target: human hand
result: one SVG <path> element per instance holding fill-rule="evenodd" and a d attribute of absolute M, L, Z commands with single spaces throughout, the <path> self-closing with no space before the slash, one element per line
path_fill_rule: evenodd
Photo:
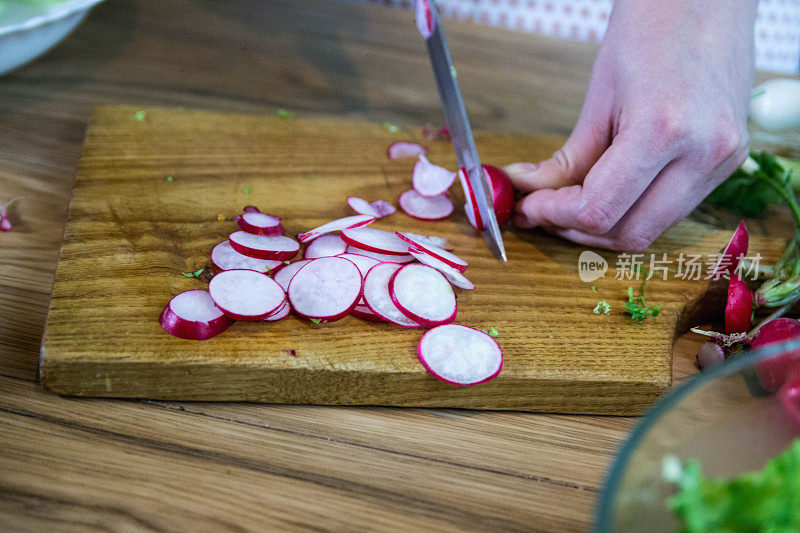
<path fill-rule="evenodd" d="M 753 35 L 757 1 L 731 2 L 727 0 L 616 0 L 607 30 L 596 59 L 582 110 L 575 128 L 562 148 L 541 164 L 515 163 L 504 168 L 517 189 L 529 194 L 516 205 L 515 223 L 522 228 L 540 226 L 550 232 L 581 244 L 627 251 L 642 251 L 669 227 L 682 219 L 746 159 L 748 145 L 746 124 L 750 92 L 753 84 Z"/>

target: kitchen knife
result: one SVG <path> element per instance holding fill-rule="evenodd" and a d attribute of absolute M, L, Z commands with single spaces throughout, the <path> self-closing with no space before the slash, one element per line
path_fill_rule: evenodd
<path fill-rule="evenodd" d="M 483 172 L 457 80 L 456 71 L 453 66 L 438 11 L 433 0 L 416 0 L 415 13 L 417 27 L 425 39 L 439 93 L 445 119 L 456 155 L 459 166 L 466 169 L 467 177 L 474 201 L 485 228 L 482 232 L 491 249 L 499 259 L 507 261 L 506 253 L 492 203 L 492 197 L 490 187 L 483 178 Z M 465 197 L 469 198 L 470 191 L 464 190 Z"/>

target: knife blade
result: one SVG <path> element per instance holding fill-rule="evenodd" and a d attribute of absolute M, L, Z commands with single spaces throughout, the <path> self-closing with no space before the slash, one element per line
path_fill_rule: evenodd
<path fill-rule="evenodd" d="M 503 261 L 507 261 L 506 253 L 492 203 L 492 197 L 489 186 L 483 178 L 483 172 L 461 94 L 440 19 L 434 0 L 416 0 L 415 13 L 417 26 L 426 43 L 440 97 L 443 112 L 459 166 L 465 169 L 474 199 L 485 228 L 482 232 L 492 252 Z M 469 190 L 464 190 L 465 197 L 469 196 Z"/>

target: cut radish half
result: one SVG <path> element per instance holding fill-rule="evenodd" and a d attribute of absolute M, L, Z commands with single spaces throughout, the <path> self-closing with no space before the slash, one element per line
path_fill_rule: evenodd
<path fill-rule="evenodd" d="M 390 278 L 401 268 L 398 264 L 382 263 L 371 268 L 364 281 L 364 299 L 369 309 L 386 321 L 408 328 L 420 327 L 421 325 L 409 318 L 399 310 L 392 300 L 388 286 Z"/>
<path fill-rule="evenodd" d="M 398 200 L 398 203 L 405 213 L 414 218 L 425 220 L 438 220 L 448 217 L 453 211 L 453 206 L 452 202 L 446 193 L 438 196 L 427 197 L 420 194 L 415 190 L 411 189 L 401 194 Z"/>
<path fill-rule="evenodd" d="M 426 149 L 422 146 L 415 143 L 403 141 L 399 141 L 392 144 L 388 147 L 387 152 L 388 158 L 394 160 L 404 158 L 419 157 L 417 156 L 426 154 Z"/>
<path fill-rule="evenodd" d="M 269 272 L 274 273 L 281 269 L 285 264 L 281 261 L 252 258 L 245 255 L 241 254 L 232 248 L 230 242 L 226 240 L 220 243 L 213 248 L 211 254 L 211 260 L 215 267 L 220 270 L 244 269 L 253 270 L 260 272 Z"/>
<path fill-rule="evenodd" d="M 427 236 L 413 233 L 409 232 L 404 232 L 404 234 L 414 239 L 423 244 L 427 245 L 436 246 L 448 250 L 453 250 L 453 247 L 449 243 L 446 238 L 441 237 L 437 236 Z"/>
<path fill-rule="evenodd" d="M 310 319 L 319 319 L 326 322 L 338 320 L 349 314 L 361 296 L 363 283 L 362 277 L 357 266 L 351 261 L 338 257 L 323 257 L 312 261 L 302 267 L 292 278 L 287 292 L 291 304 L 296 313 Z"/>
<path fill-rule="evenodd" d="M 242 230 L 252 234 L 269 236 L 280 235 L 284 235 L 284 230 L 279 218 L 265 213 L 250 211 L 246 211 L 234 219 Z"/>
<path fill-rule="evenodd" d="M 287 300 L 279 309 L 266 317 L 262 321 L 271 322 L 275 322 L 287 317 L 291 311 L 291 306 Z"/>
<path fill-rule="evenodd" d="M 365 250 L 352 246 L 348 246 L 346 253 L 349 254 L 360 255 L 374 259 L 380 262 L 389 262 L 399 264 L 403 264 L 413 262 L 414 258 L 410 255 L 393 255 L 377 253 Z"/>
<path fill-rule="evenodd" d="M 250 270 L 228 270 L 219 273 L 213 277 L 209 283 L 209 293 L 214 302 L 225 314 L 234 319 L 251 321 L 264 319 L 282 306 L 286 299 L 286 294 L 280 285 L 271 278 L 261 273 Z"/>
<path fill-rule="evenodd" d="M 350 245 L 361 249 L 381 254 L 392 255 L 408 255 L 408 244 L 393 233 L 373 228 L 355 228 L 341 231 L 341 236 Z"/>
<path fill-rule="evenodd" d="M 307 232 L 301 234 L 297 237 L 301 243 L 305 243 L 322 235 L 336 231 L 361 227 L 372 223 L 376 217 L 365 215 L 356 215 L 354 216 L 346 217 L 329 222 Z"/>
<path fill-rule="evenodd" d="M 305 259 L 290 263 L 281 269 L 274 275 L 273 279 L 286 291 L 293 276 L 306 264 L 312 260 L 308 259 Z"/>
<path fill-rule="evenodd" d="M 451 284 L 462 289 L 469 290 L 475 289 L 475 285 L 470 281 L 460 272 L 451 266 L 433 256 L 421 251 L 410 250 L 411 255 L 423 264 L 427 265 L 441 272 Z"/>
<path fill-rule="evenodd" d="M 412 264 L 401 267 L 393 274 L 389 282 L 389 291 L 393 302 L 405 315 L 416 322 L 426 326 L 433 326 L 445 324 L 452 322 L 456 316 L 457 308 L 456 298 L 452 287 L 445 277 L 434 268 L 421 264 Z"/>
<path fill-rule="evenodd" d="M 161 327 L 170 334 L 180 338 L 194 340 L 204 340 L 215 336 L 225 331 L 234 322 L 217 307 L 207 291 L 203 290 L 190 290 L 173 297 L 163 310 L 160 316 Z"/>
<path fill-rule="evenodd" d="M 229 235 L 229 242 L 234 250 L 246 256 L 258 259 L 265 259 L 282 261 L 291 259 L 299 250 L 299 243 L 291 238 L 284 236 L 268 236 L 256 235 L 243 231 L 238 231 Z"/>
<path fill-rule="evenodd" d="M 486 333 L 475 329 L 459 325 L 444 325 L 432 329 L 424 334 L 417 347 L 418 358 L 425 368 L 438 379 L 456 385 L 474 385 L 488 380 L 494 377 L 500 372 L 502 365 L 502 352 L 496 341 Z"/>
<path fill-rule="evenodd" d="M 736 271 L 740 262 L 747 255 L 749 240 L 749 232 L 744 221 L 740 221 L 738 226 L 730 240 L 720 255 L 716 265 L 713 270 L 712 279 L 716 280 L 722 277 L 730 277 L 731 274 Z"/>
<path fill-rule="evenodd" d="M 461 168 L 458 173 L 465 195 L 466 202 L 465 207 L 465 211 L 470 222 L 478 231 L 483 231 L 485 228 L 482 218 L 478 209 L 475 194 L 469 181 L 467 178 L 466 169 Z"/>
<path fill-rule="evenodd" d="M 336 235 L 324 235 L 314 240 L 309 244 L 304 253 L 304 259 L 312 259 L 338 255 L 344 253 L 347 247 L 347 243 L 340 237 Z"/>
<path fill-rule="evenodd" d="M 419 250 L 430 255 L 454 268 L 460 272 L 464 272 L 468 268 L 468 263 L 454 254 L 440 247 L 426 244 L 415 238 L 412 234 L 400 232 L 396 232 L 397 236 Z"/>
<path fill-rule="evenodd" d="M 456 178 L 456 173 L 429 162 L 429 161 L 424 155 L 420 155 L 419 159 L 414 168 L 412 176 L 413 188 L 421 195 L 427 197 L 435 197 L 446 193 Z"/>
<path fill-rule="evenodd" d="M 378 218 L 390 215 L 396 212 L 396 208 L 387 202 L 381 200 L 377 200 L 373 202 L 369 202 L 359 197 L 348 197 L 346 201 L 350 207 L 358 213 Z"/>
<path fill-rule="evenodd" d="M 381 323 L 386 321 L 381 317 L 373 312 L 370 308 L 365 305 L 356 305 L 353 309 L 350 314 L 355 317 L 364 320 L 372 322 Z"/>

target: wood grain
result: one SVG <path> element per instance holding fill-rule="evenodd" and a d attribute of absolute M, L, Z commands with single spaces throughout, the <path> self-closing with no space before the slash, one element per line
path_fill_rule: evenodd
<path fill-rule="evenodd" d="M 211 248 L 237 228 L 231 220 L 245 203 L 282 217 L 288 233 L 293 235 L 350 213 L 343 199 L 352 194 L 392 200 L 409 187 L 414 160 L 389 161 L 384 150 L 395 139 L 423 140 L 420 131 L 392 133 L 377 125 L 342 121 L 297 120 L 151 108 L 99 107 L 88 130 L 66 229 L 41 356 L 42 384 L 60 394 L 188 400 L 239 400 L 278 403 L 348 404 L 515 409 L 575 413 L 628 414 L 642 412 L 671 382 L 671 348 L 679 323 L 707 320 L 694 311 L 710 287 L 708 281 L 651 280 L 647 295 L 664 305 L 659 318 L 634 326 L 623 312 L 628 282 L 613 253 L 601 252 L 612 267 L 593 292 L 577 275 L 579 247 L 540 233 L 508 230 L 503 233 L 510 261 L 504 265 L 493 258 L 481 238 L 468 225 L 461 210 L 445 222 L 422 222 L 398 213 L 371 226 L 445 236 L 471 266 L 467 272 L 479 289 L 460 294 L 457 322 L 480 328 L 497 327 L 505 356 L 502 374 L 483 385 L 465 388 L 441 383 L 428 374 L 414 355 L 420 331 L 350 319 L 317 327 L 294 317 L 275 324 L 239 323 L 222 335 L 201 343 L 173 338 L 162 332 L 156 319 L 165 303 L 180 291 L 204 286 L 179 274 L 207 264 Z M 685 222 L 664 235 L 651 249 L 655 255 L 712 254 L 720 250 L 730 235 Z M 530 154 L 542 158 L 559 146 L 560 140 L 483 134 L 476 139 L 484 161 L 505 164 Z M 456 164 L 449 142 L 429 142 L 429 158 L 452 169 Z M 600 298 L 610 301 L 612 313 L 600 316 L 591 313 Z M 781 243 L 756 242 L 767 255 L 778 255 Z"/>
<path fill-rule="evenodd" d="M 593 503 L 607 462 L 636 419 L 462 410 L 280 406 L 234 403 L 150 402 L 64 398 L 45 392 L 35 381 L 40 340 L 75 172 L 87 123 L 96 105 L 114 103 L 189 107 L 225 112 L 272 114 L 281 106 L 306 117 L 322 116 L 417 125 L 438 121 L 435 90 L 409 13 L 381 7 L 314 0 L 217 2 L 180 0 L 105 0 L 57 49 L 0 80 L 0 201 L 22 197 L 14 216 L 20 231 L 0 235 L 0 376 L 0 483 L 0 529 L 30 531 L 254 529 L 309 530 L 375 530 L 366 520 L 385 525 L 382 502 L 347 507 L 347 516 L 327 501 L 341 501 L 334 488 L 318 485 L 314 502 L 306 499 L 308 485 L 272 481 L 268 474 L 205 464 L 223 449 L 242 460 L 263 454 L 285 434 L 295 435 L 297 447 L 306 439 L 359 446 L 376 466 L 412 454 L 426 459 L 408 475 L 405 488 L 461 484 L 461 473 L 434 477 L 426 462 L 449 462 L 480 470 L 480 498 L 452 496 L 432 500 L 445 508 L 434 529 L 493 530 L 486 519 L 448 527 L 456 508 L 493 517 L 489 504 L 506 496 L 493 488 L 496 480 L 515 472 L 519 497 L 502 525 L 510 530 L 585 531 L 590 526 Z M 596 47 L 448 20 L 448 36 L 473 125 L 483 131 L 567 135 L 577 119 Z M 684 335 L 674 344 L 673 385 L 694 373 L 693 358 L 700 341 Z M 387 529 L 419 530 L 433 522 L 411 500 Z M 790 235 L 789 218 L 777 212 L 764 221 L 747 221 L 753 231 L 778 236 Z M 160 443 L 170 442 L 191 450 L 201 435 L 213 436 L 201 458 L 186 460 Z M 323 452 L 348 477 L 347 447 L 335 453 Z M 150 440 L 138 438 L 155 411 L 160 421 Z M 721 227 L 732 228 L 738 220 L 714 214 Z M 263 464 L 283 466 L 283 457 L 274 456 Z M 757 72 L 760 82 L 773 75 Z M 257 435 L 256 443 L 239 435 Z"/>

